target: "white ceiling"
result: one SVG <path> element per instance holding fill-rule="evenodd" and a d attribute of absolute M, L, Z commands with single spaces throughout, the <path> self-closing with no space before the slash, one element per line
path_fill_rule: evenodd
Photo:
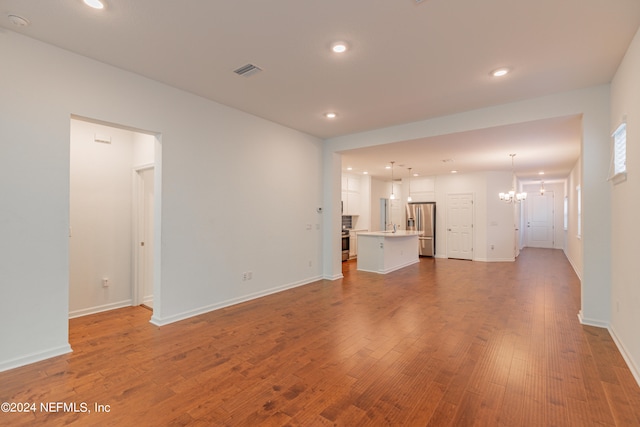
<path fill-rule="evenodd" d="M 195 0 L 105 0 L 106 9 L 99 11 L 86 7 L 82 1 L 4 0 L 0 3 L 0 26 L 141 75 L 322 138 L 326 138 L 436 117 L 609 82 L 640 24 L 640 0 L 427 0 L 417 3 L 413 0 L 275 0 L 217 1 Z M 516 168 L 530 155 L 532 140 L 548 160 L 562 157 L 562 161 L 541 168 L 567 173 L 567 165 L 576 161 L 579 151 L 579 138 L 570 127 L 578 122 L 573 119 L 521 125 L 525 129 L 497 129 L 445 137 L 449 150 L 442 150 L 442 143 L 433 138 L 418 145 L 429 150 L 421 156 L 439 160 L 452 157 L 460 171 L 473 171 L 503 163 L 502 170 L 510 169 L 509 153 L 517 147 Z M 360 153 L 379 163 L 394 160 L 406 164 L 412 157 L 401 158 L 398 146 L 396 156 L 372 157 L 381 147 Z M 233 70 L 250 62 L 264 70 L 250 77 L 238 77 Z M 350 49 L 340 56 L 330 51 L 330 45 L 339 39 L 348 42 Z M 490 78 L 489 71 L 502 66 L 512 67 L 512 73 L 501 79 Z M 14 26 L 7 17 L 13 13 L 31 21 L 28 27 Z M 440 170 L 435 162 L 415 166 L 428 175 Z M 491 150 L 497 156 L 484 165 L 473 161 Z M 339 117 L 330 121 L 322 116 L 327 111 L 336 111 Z M 402 143 L 415 153 L 417 140 Z M 363 164 L 364 160 L 353 159 L 354 165 L 374 168 Z M 510 141 L 508 146 L 498 146 L 500 139 Z"/>
<path fill-rule="evenodd" d="M 512 167 L 510 154 L 515 154 L 514 164 L 518 177 L 523 180 L 540 180 L 551 181 L 566 177 L 574 165 L 580 153 L 581 133 L 581 116 L 571 116 L 446 135 L 437 137 L 425 138 L 342 152 L 342 165 L 345 172 L 360 174 L 367 171 L 371 176 L 388 180 L 392 173 L 384 167 L 390 165 L 390 161 L 394 161 L 394 178 L 404 178 L 409 176 L 409 166 L 412 174 L 427 175 L 449 174 L 453 169 L 459 173 L 471 173 L 483 171 L 509 171 Z M 346 171 L 349 166 L 352 170 Z"/>

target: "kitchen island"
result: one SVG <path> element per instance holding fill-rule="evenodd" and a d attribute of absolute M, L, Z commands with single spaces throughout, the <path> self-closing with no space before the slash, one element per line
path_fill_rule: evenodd
<path fill-rule="evenodd" d="M 415 263 L 419 262 L 419 251 L 418 238 L 419 232 L 402 230 L 395 231 L 397 232 L 388 231 L 370 232 L 358 233 L 358 249 L 357 268 L 358 270 L 385 274 L 399 269 Z"/>

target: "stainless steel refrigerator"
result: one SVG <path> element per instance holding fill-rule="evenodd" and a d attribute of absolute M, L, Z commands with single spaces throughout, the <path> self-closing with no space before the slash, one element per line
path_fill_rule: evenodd
<path fill-rule="evenodd" d="M 435 256 L 435 217 L 436 209 L 435 202 L 425 202 L 423 203 L 408 203 L 406 206 L 407 230 L 416 231 L 421 232 L 418 238 L 419 244 L 419 256 Z"/>

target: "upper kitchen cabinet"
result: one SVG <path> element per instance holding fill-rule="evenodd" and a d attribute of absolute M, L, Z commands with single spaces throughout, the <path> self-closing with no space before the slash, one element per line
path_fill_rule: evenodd
<path fill-rule="evenodd" d="M 360 215 L 361 210 L 360 177 L 356 176 L 342 174 L 342 196 L 343 210 L 342 214 L 351 216 Z"/>
<path fill-rule="evenodd" d="M 419 178 L 403 179 L 402 183 L 403 189 L 403 193 L 411 196 L 413 202 L 431 202 L 436 200 L 435 195 L 435 177 L 417 177 Z"/>

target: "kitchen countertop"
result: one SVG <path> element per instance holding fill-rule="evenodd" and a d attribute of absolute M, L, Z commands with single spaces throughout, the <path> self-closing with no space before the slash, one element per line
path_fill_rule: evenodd
<path fill-rule="evenodd" d="M 401 230 L 397 230 L 395 233 L 391 231 L 386 231 L 364 232 L 358 233 L 358 236 L 369 236 L 390 237 L 399 237 L 412 236 L 416 236 L 420 235 L 420 232 L 415 231 Z"/>

